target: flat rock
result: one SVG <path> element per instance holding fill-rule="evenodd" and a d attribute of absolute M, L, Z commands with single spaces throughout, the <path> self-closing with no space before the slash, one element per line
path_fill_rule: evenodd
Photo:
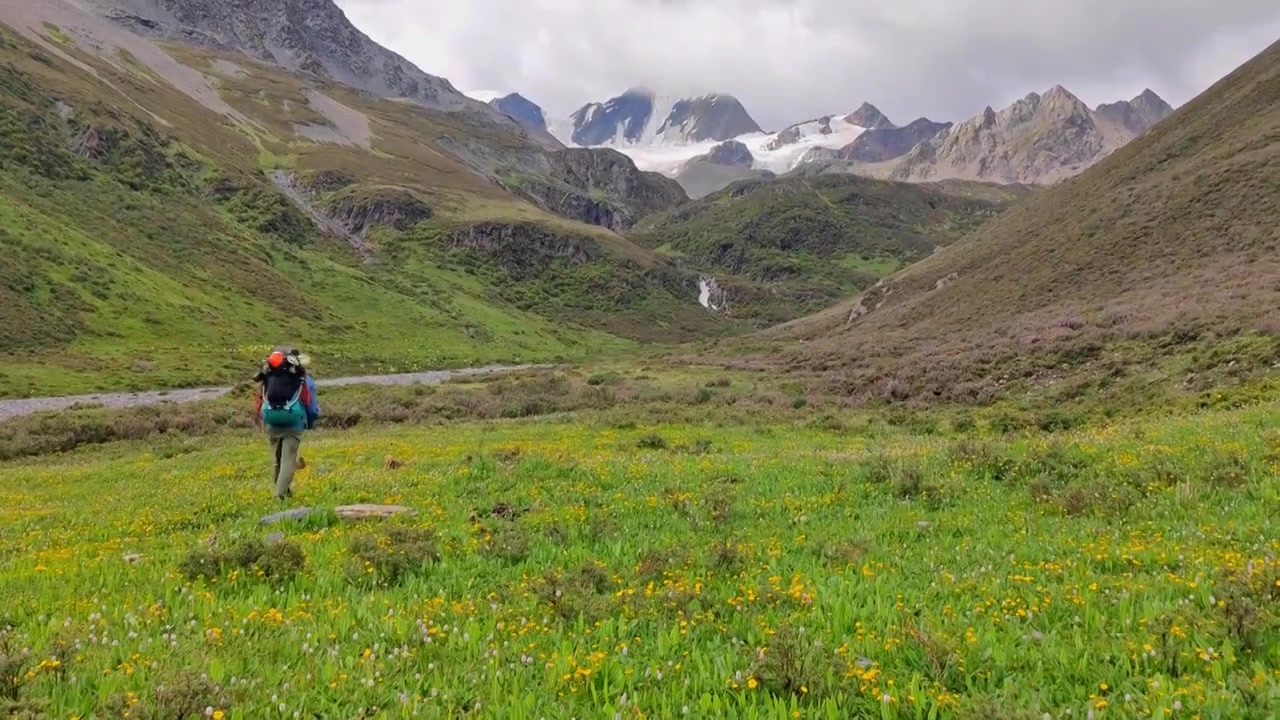
<path fill-rule="evenodd" d="M 399 514 L 415 512 L 410 508 L 400 505 L 362 504 L 336 506 L 333 511 L 342 520 L 356 520 L 372 518 L 383 518 Z"/>
<path fill-rule="evenodd" d="M 288 519 L 301 519 L 307 516 L 313 512 L 313 508 L 307 507 L 299 507 L 274 513 L 264 517 L 260 520 L 259 525 L 266 525 L 273 524 Z"/>

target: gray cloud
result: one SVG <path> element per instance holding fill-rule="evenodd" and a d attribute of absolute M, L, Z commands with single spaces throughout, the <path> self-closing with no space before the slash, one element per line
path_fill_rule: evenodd
<path fill-rule="evenodd" d="M 1091 105 L 1130 97 L 1149 86 L 1175 106 L 1185 102 L 1280 37 L 1280 1 L 1262 0 L 890 0 L 881 3 L 850 0 L 470 0 L 427 2 L 416 0 L 336 0 L 355 24 L 376 40 L 464 90 L 520 91 L 555 116 L 564 116 L 586 102 L 603 100 L 637 84 L 675 95 L 728 92 L 737 96 L 767 129 L 829 113 L 849 111 L 867 99 L 899 123 L 924 115 L 940 120 L 962 120 L 990 105 L 1000 107 L 1027 93 L 1062 84 Z"/>

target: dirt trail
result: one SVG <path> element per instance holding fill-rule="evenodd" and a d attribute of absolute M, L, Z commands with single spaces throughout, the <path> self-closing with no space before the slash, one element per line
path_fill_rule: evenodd
<path fill-rule="evenodd" d="M 38 412 L 64 410 L 79 405 L 91 405 L 112 408 L 123 408 L 168 402 L 185 403 L 214 399 L 227 394 L 233 388 L 226 386 L 123 393 L 101 393 L 72 396 L 38 398 L 0 399 L 0 422 Z M 372 375 L 317 379 L 318 388 L 359 384 L 398 385 L 419 383 L 428 384 L 439 384 L 454 378 L 484 375 L 530 369 L 542 369 L 552 367 L 548 365 L 495 365 L 491 366 L 387 375 Z"/>

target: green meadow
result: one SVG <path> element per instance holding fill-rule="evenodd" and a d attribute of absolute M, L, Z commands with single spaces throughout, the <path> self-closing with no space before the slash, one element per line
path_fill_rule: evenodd
<path fill-rule="evenodd" d="M 1280 706 L 1280 543 L 1275 510 L 1280 502 L 1280 407 L 1273 403 L 1165 417 L 1094 421 L 1067 431 L 1000 431 L 982 424 L 916 428 L 886 424 L 868 413 L 752 422 L 641 422 L 639 414 L 572 413 L 524 419 L 315 430 L 306 436 L 292 505 L 315 508 L 304 518 L 263 526 L 258 519 L 282 508 L 270 498 L 267 442 L 247 429 L 186 438 L 179 433 L 6 462 L 0 469 L 5 580 L 0 593 L 0 699 L 14 717 L 103 718 L 982 718 L 1271 718 Z M 331 508 L 357 502 L 404 504 L 416 513 L 384 520 L 340 521 Z"/>

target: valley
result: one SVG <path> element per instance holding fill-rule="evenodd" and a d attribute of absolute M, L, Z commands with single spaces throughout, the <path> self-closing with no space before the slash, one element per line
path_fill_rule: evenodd
<path fill-rule="evenodd" d="M 537 104 L 539 85 L 475 92 L 412 62 L 468 8 L 437 9 L 441 29 L 396 49 L 377 43 L 332 0 L 0 0 L 0 517 L 0 718 L 134 720 L 470 717 L 505 719 L 616 717 L 946 719 L 1271 718 L 1280 694 L 1280 548 L 1273 511 L 1280 496 L 1280 46 L 1274 42 L 1175 108 L 1150 89 L 1124 101 L 1088 104 L 1059 84 L 1025 95 L 1024 75 L 1000 80 L 1008 101 L 967 118 L 900 117 L 832 91 L 839 113 L 764 126 L 735 95 L 636 87 L 563 116 Z M 301 379 L 275 401 L 252 377 L 278 345 L 302 348 L 319 405 L 308 406 Z M 496 20 L 484 22 L 486 72 L 530 73 L 555 53 L 519 58 Z M 265 429 L 294 392 L 296 415 Z"/>

